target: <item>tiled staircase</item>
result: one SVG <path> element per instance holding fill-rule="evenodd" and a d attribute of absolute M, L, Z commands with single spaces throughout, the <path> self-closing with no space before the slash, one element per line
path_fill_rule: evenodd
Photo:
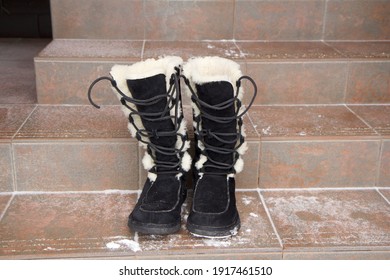
<path fill-rule="evenodd" d="M 65 1 L 51 0 L 54 39 L 35 58 L 36 94 L 33 80 L 32 55 L 43 46 L 41 41 L 4 39 L 0 41 L 0 228 L 0 258 L 62 258 L 66 257 L 220 259 L 390 259 L 390 22 L 390 1 L 297 0 L 287 1 L 142 1 L 112 0 Z M 106 74 L 115 63 L 127 64 L 162 55 L 179 55 L 185 60 L 193 56 L 216 55 L 232 59 L 240 63 L 243 72 L 256 80 L 259 90 L 255 104 L 245 118 L 249 150 L 245 156 L 245 169 L 237 178 L 237 194 L 242 227 L 237 237 L 217 240 L 196 238 L 190 235 L 184 227 L 190 199 L 183 208 L 183 228 L 179 233 L 164 237 L 140 235 L 129 231 L 126 225 L 127 217 L 146 178 L 140 162 L 143 152 L 127 130 L 127 122 L 108 84 L 98 84 L 94 90 L 97 103 L 105 106 L 98 110 L 89 105 L 86 94 L 89 84 L 96 78 Z M 190 120 L 191 109 L 188 97 L 184 97 L 184 111 Z M 252 89 L 246 84 L 247 104 Z"/>

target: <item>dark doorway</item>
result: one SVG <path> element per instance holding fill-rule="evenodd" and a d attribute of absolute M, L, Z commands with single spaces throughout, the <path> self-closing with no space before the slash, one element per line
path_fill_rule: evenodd
<path fill-rule="evenodd" d="M 52 31 L 50 11 L 50 0 L 0 0 L 0 37 L 38 38 L 52 38 Z"/>

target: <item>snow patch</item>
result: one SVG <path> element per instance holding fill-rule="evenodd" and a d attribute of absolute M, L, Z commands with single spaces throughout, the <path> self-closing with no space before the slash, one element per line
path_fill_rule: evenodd
<path fill-rule="evenodd" d="M 106 244 L 106 247 L 109 249 L 118 249 L 123 248 L 132 250 L 134 252 L 141 251 L 141 249 L 139 243 L 135 241 L 127 239 L 120 239 L 122 240 L 113 241 Z"/>
<path fill-rule="evenodd" d="M 47 247 L 42 250 L 46 251 L 56 251 L 56 249 L 51 247 Z"/>
<path fill-rule="evenodd" d="M 270 135 L 271 133 L 270 132 L 271 126 L 266 127 L 268 128 L 263 128 L 262 131 L 263 134 L 266 135 Z"/>
<path fill-rule="evenodd" d="M 242 203 L 247 206 L 248 204 L 249 206 L 252 202 L 252 199 L 249 197 L 244 196 L 243 198 L 242 196 Z"/>
<path fill-rule="evenodd" d="M 204 239 L 203 241 L 206 246 L 217 247 L 229 247 L 231 244 L 231 240 L 211 239 Z"/>

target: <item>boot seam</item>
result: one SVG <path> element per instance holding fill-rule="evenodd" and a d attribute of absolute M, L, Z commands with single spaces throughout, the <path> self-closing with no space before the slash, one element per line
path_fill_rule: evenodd
<path fill-rule="evenodd" d="M 198 187 L 199 182 L 204 178 L 202 177 L 200 178 L 199 178 L 195 187 L 193 204 L 192 205 L 192 210 L 194 213 L 206 215 L 221 215 L 227 212 L 229 208 L 231 198 L 230 197 L 230 190 L 229 192 L 230 186 L 230 180 L 227 180 L 227 184 L 226 188 L 227 192 L 227 202 L 225 210 L 221 211 L 223 212 L 218 212 L 214 213 L 197 211 L 195 209 L 195 199 Z"/>
<path fill-rule="evenodd" d="M 167 213 L 172 211 L 176 209 L 180 203 L 180 196 L 182 188 L 182 183 L 180 179 L 179 181 L 179 185 L 177 193 L 177 197 L 175 205 L 170 209 L 166 210 L 160 210 L 156 211 L 143 209 L 142 207 L 144 204 L 145 200 L 147 197 L 150 190 L 155 182 L 154 180 L 152 183 L 152 184 L 145 195 L 145 196 L 142 200 L 142 202 L 139 208 L 140 211 L 150 213 Z"/>

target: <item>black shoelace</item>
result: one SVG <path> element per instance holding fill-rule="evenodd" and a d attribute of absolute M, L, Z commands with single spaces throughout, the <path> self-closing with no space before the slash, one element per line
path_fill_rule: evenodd
<path fill-rule="evenodd" d="M 256 84 L 252 78 L 248 76 L 243 76 L 238 79 L 236 83 L 236 90 L 234 97 L 218 104 L 211 105 L 201 100 L 200 99 L 192 87 L 189 80 L 183 75 L 181 75 L 189 89 L 191 93 L 191 99 L 199 110 L 200 114 L 194 117 L 196 124 L 195 133 L 200 137 L 198 137 L 204 148 L 200 152 L 208 159 L 199 172 L 202 173 L 221 175 L 235 173 L 234 166 L 239 158 L 239 154 L 238 150 L 244 142 L 244 138 L 242 134 L 242 128 L 243 122 L 242 118 L 248 111 L 252 105 L 257 94 L 257 88 Z M 214 122 L 225 124 L 237 120 L 238 132 L 234 133 L 213 132 L 209 129 L 200 129 L 201 121 L 202 118 L 206 118 Z M 240 114 L 240 109 L 242 104 L 238 97 L 242 79 L 248 80 L 252 84 L 254 89 L 253 96 L 251 100 L 244 110 Z M 222 117 L 212 115 L 202 110 L 202 106 L 210 109 L 219 111 L 230 107 L 231 106 L 235 106 L 235 112 L 233 116 L 227 117 L 226 116 Z M 212 152 L 218 154 L 233 154 L 233 162 L 230 164 L 213 159 L 208 152 Z M 234 148 L 232 149 L 220 147 L 210 145 L 205 141 L 205 137 L 217 139 L 216 140 L 225 144 L 236 144 Z M 207 167 L 220 170 L 220 172 L 213 172 L 205 171 Z"/>
<path fill-rule="evenodd" d="M 128 117 L 129 121 L 136 131 L 136 139 L 147 146 L 147 151 L 154 161 L 154 167 L 148 171 L 157 174 L 174 174 L 183 173 L 181 166 L 181 160 L 184 153 L 184 149 L 187 139 L 187 134 L 182 134 L 178 132 L 183 118 L 183 115 L 179 117 L 179 105 L 181 110 L 182 110 L 181 96 L 178 94 L 180 89 L 179 78 L 180 69 L 176 68 L 177 73 L 172 74 L 170 78 L 170 85 L 167 94 L 158 95 L 148 99 L 143 100 L 132 98 L 126 95 L 119 89 L 115 80 L 111 77 L 106 76 L 98 78 L 92 82 L 88 90 L 88 98 L 90 103 L 95 107 L 99 109 L 101 108 L 93 101 L 91 95 L 93 87 L 99 82 L 103 80 L 108 80 L 121 97 L 121 104 L 131 111 Z M 159 131 L 156 129 L 149 131 L 143 128 L 139 128 L 135 123 L 134 118 L 135 115 L 139 116 L 142 121 L 146 121 L 155 122 L 170 119 L 172 119 L 174 126 L 174 130 L 170 131 Z M 182 142 L 180 147 L 176 149 L 176 144 L 172 147 L 165 147 L 149 141 L 145 141 L 144 138 L 148 139 L 153 138 L 157 139 L 161 137 L 173 137 L 171 136 L 180 137 Z M 144 112 L 140 112 L 128 105 L 129 102 L 137 106 L 149 106 L 157 103 L 163 99 L 167 99 L 167 103 L 163 111 L 150 113 Z M 178 160 L 176 162 L 157 160 L 156 153 L 168 156 L 176 156 Z M 174 109 L 174 116 L 169 115 L 172 109 Z"/>

